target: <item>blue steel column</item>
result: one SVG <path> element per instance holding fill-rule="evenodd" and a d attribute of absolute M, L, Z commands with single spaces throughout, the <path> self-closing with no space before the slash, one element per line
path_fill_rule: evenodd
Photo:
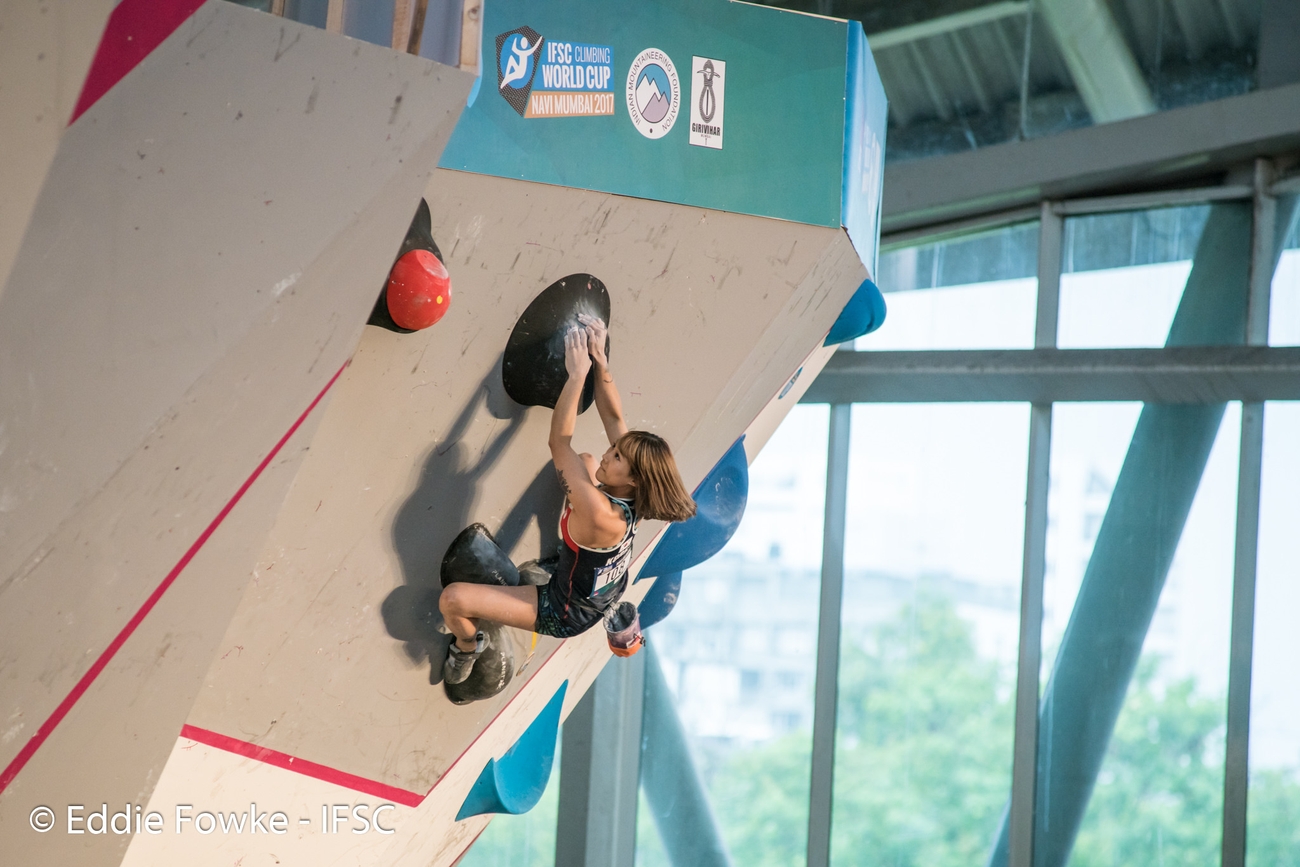
<path fill-rule="evenodd" d="M 643 741 L 641 763 L 641 786 L 661 840 L 674 867 L 731 867 L 731 859 L 720 834 L 708 795 L 698 774 L 670 692 L 665 681 L 652 641 L 648 641 L 640 653 L 645 654 L 645 700 L 643 714 Z"/>

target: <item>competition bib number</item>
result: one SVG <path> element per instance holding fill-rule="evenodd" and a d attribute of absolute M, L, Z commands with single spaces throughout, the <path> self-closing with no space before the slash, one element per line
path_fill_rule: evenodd
<path fill-rule="evenodd" d="M 591 594 L 593 598 L 602 597 L 617 588 L 627 572 L 631 561 L 633 534 L 629 533 L 621 544 L 609 563 L 595 570 L 593 578 L 593 589 Z"/>

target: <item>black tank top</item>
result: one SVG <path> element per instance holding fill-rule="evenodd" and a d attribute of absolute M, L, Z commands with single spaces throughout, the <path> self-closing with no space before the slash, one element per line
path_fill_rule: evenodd
<path fill-rule="evenodd" d="M 567 616 L 570 608 L 576 607 L 592 612 L 603 612 L 620 598 L 627 585 L 627 573 L 632 557 L 632 550 L 636 527 L 636 518 L 632 501 L 606 495 L 608 499 L 623 510 L 627 525 L 623 538 L 614 546 L 607 548 L 589 548 L 578 545 L 571 537 L 568 526 L 572 506 L 566 501 L 559 523 L 559 529 L 563 542 L 560 547 L 559 560 L 554 578 L 548 585 L 551 599 L 561 616 Z"/>

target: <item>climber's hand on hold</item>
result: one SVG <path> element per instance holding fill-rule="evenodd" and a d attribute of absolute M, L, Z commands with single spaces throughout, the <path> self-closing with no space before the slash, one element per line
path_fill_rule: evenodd
<path fill-rule="evenodd" d="M 592 360 L 589 352 L 587 331 L 583 328 L 573 327 L 565 334 L 565 366 L 570 379 L 584 380 L 591 368 Z"/>
<path fill-rule="evenodd" d="M 609 366 L 605 350 L 608 339 L 607 325 L 601 319 L 585 314 L 579 314 L 578 318 L 584 327 L 587 336 L 589 353 L 596 367 L 598 372 Z"/>

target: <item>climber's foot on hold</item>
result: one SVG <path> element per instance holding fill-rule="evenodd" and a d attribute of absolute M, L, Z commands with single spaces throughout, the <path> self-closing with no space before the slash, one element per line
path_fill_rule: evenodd
<path fill-rule="evenodd" d="M 514 673 L 514 658 L 511 649 L 512 641 L 500 624 L 484 621 L 480 626 L 473 651 L 462 651 L 453 643 L 443 670 L 443 687 L 452 704 L 461 705 L 495 696 L 502 692 L 510 682 Z"/>
<path fill-rule="evenodd" d="M 463 682 L 469 677 L 475 663 L 487 648 L 489 644 L 488 636 L 482 630 L 476 633 L 474 649 L 462 650 L 459 646 L 459 640 L 453 641 L 449 648 L 447 657 L 443 666 L 443 681 L 449 684 L 459 684 Z"/>

